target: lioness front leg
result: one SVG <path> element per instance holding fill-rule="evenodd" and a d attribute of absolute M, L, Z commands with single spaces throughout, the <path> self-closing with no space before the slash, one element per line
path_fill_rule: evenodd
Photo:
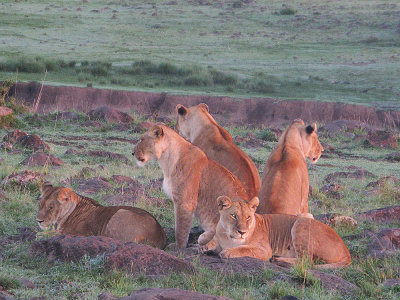
<path fill-rule="evenodd" d="M 179 203 L 174 205 L 175 215 L 175 240 L 176 240 L 175 244 L 177 248 L 185 248 L 187 245 L 188 238 L 192 223 L 193 222 L 194 212 L 186 209 L 180 206 L 179 207 Z"/>
<path fill-rule="evenodd" d="M 269 260 L 272 256 L 272 250 L 257 246 L 256 247 L 252 246 L 242 245 L 244 246 L 240 246 L 232 248 L 228 248 L 220 252 L 219 256 L 222 258 L 232 258 L 248 256 L 251 257 L 264 260 Z"/>

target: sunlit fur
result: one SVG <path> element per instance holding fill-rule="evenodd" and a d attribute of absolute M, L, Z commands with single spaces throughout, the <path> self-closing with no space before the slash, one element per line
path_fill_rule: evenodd
<path fill-rule="evenodd" d="M 326 263 L 316 266 L 320 268 L 331 268 L 347 266 L 351 263 L 351 256 L 343 241 L 332 228 L 314 219 L 278 214 L 267 214 L 261 215 L 255 213 L 259 200 L 256 196 L 248 202 L 238 198 L 232 200 L 228 197 L 222 196 L 217 199 L 220 215 L 215 235 L 212 240 L 201 248 L 202 252 L 212 251 L 218 253 L 223 258 L 231 258 L 248 256 L 269 261 L 274 256 L 274 260 L 289 263 L 295 263 L 296 259 L 305 255 L 312 260 L 321 260 Z"/>
<path fill-rule="evenodd" d="M 275 149 L 271 153 L 266 163 L 263 174 L 262 185 L 259 196 L 260 204 L 257 213 L 273 213 L 297 215 L 305 215 L 309 213 L 308 206 L 309 182 L 308 171 L 306 157 L 313 163 L 317 162 L 323 150 L 316 133 L 316 124 L 306 126 L 302 120 L 295 120 L 289 128 L 282 134 Z"/>
<path fill-rule="evenodd" d="M 120 206 L 104 207 L 92 199 L 78 195 L 69 188 L 61 187 L 55 187 L 47 183 L 42 185 L 42 192 L 37 219 L 40 228 L 44 230 L 54 229 L 61 234 L 68 234 L 85 236 L 98 235 L 106 236 L 126 241 L 134 241 L 140 243 L 148 244 L 155 247 L 162 248 L 166 247 L 166 237 L 162 228 L 154 217 L 147 212 L 141 209 L 128 206 Z"/>
<path fill-rule="evenodd" d="M 222 166 L 207 157 L 203 151 L 186 140 L 172 129 L 164 125 L 157 125 L 144 134 L 133 150 L 134 156 L 137 161 L 146 162 L 156 158 L 164 174 L 163 188 L 167 195 L 173 200 L 175 217 L 175 244 L 170 247 L 186 248 L 189 233 L 195 214 L 205 232 L 199 236 L 198 244 L 204 244 L 211 240 L 218 222 L 219 215 L 215 199 L 220 195 L 238 196 L 247 199 L 246 192 L 238 178 Z"/>
<path fill-rule="evenodd" d="M 225 167 L 239 178 L 247 192 L 249 197 L 257 196 L 260 190 L 261 182 L 258 171 L 255 165 L 248 155 L 241 150 L 234 142 L 230 134 L 216 122 L 209 112 L 208 106 L 203 103 L 188 108 L 180 104 L 176 106 L 177 121 L 176 130 L 184 137 L 204 151 L 207 156 Z"/>

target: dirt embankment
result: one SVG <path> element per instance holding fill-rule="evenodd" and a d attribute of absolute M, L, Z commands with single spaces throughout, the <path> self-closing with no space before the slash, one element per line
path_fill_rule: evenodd
<path fill-rule="evenodd" d="M 163 115 L 170 116 L 174 115 L 176 104 L 191 106 L 202 102 L 207 104 L 210 108 L 210 112 L 216 117 L 217 121 L 227 124 L 247 124 L 257 126 L 268 126 L 289 123 L 292 119 L 300 118 L 307 122 L 315 122 L 324 123 L 341 119 L 361 121 L 373 126 L 387 128 L 400 128 L 400 111 L 384 111 L 371 107 L 331 102 L 327 103 L 312 101 L 284 101 L 267 98 L 252 98 L 248 99 L 219 96 L 196 95 L 186 96 L 157 93 L 103 89 L 44 85 L 38 111 L 42 113 L 71 110 L 87 112 L 100 106 L 109 106 L 126 112 L 133 110 L 140 114 Z M 24 99 L 28 103 L 32 104 L 39 94 L 41 85 L 37 83 L 19 83 L 11 89 L 11 96 Z"/>

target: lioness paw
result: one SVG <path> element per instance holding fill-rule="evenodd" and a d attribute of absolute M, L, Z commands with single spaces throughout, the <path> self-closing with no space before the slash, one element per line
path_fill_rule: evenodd
<path fill-rule="evenodd" d="M 217 246 L 215 241 L 213 240 L 211 241 L 205 245 L 201 246 L 200 247 L 201 252 L 204 253 L 211 252 L 216 250 L 216 246 Z"/>

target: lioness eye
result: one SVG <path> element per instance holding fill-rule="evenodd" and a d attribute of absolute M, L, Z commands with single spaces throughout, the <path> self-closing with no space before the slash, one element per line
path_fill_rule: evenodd
<path fill-rule="evenodd" d="M 250 216 L 248 216 L 247 219 L 248 222 L 250 220 Z"/>
<path fill-rule="evenodd" d="M 237 215 L 235 214 L 231 214 L 231 217 L 234 219 L 238 218 L 237 217 Z"/>

